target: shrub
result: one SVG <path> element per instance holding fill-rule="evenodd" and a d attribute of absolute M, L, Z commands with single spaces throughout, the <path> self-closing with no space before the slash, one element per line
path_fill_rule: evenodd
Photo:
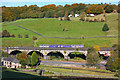
<path fill-rule="evenodd" d="M 61 16 L 60 18 L 61 22 L 63 20 Z"/>
<path fill-rule="evenodd" d="M 2 35 L 2 37 L 10 37 L 10 33 L 6 30 L 3 30 Z"/>
<path fill-rule="evenodd" d="M 99 22 L 99 18 L 97 18 L 98 23 Z"/>
<path fill-rule="evenodd" d="M 97 19 L 94 19 L 94 22 L 97 22 Z"/>
<path fill-rule="evenodd" d="M 22 38 L 22 35 L 18 34 L 18 38 Z"/>
<path fill-rule="evenodd" d="M 105 21 L 102 17 L 101 22 L 105 22 Z"/>
<path fill-rule="evenodd" d="M 63 31 L 68 31 L 68 29 L 66 28 L 64 28 Z"/>
<path fill-rule="evenodd" d="M 2 50 L 2 56 L 4 57 L 8 57 L 10 55 L 6 52 L 3 52 Z"/>
<path fill-rule="evenodd" d="M 89 22 L 95 22 L 93 20 L 89 20 Z"/>
<path fill-rule="evenodd" d="M 12 33 L 11 37 L 15 37 L 14 33 L 13 35 Z"/>
<path fill-rule="evenodd" d="M 67 17 L 67 20 L 70 21 L 70 19 L 71 18 Z"/>
<path fill-rule="evenodd" d="M 89 22 L 89 18 L 86 18 L 86 22 Z"/>
<path fill-rule="evenodd" d="M 29 38 L 28 33 L 27 35 L 26 33 L 25 38 Z"/>
<path fill-rule="evenodd" d="M 33 36 L 33 40 L 37 40 L 37 37 Z"/>

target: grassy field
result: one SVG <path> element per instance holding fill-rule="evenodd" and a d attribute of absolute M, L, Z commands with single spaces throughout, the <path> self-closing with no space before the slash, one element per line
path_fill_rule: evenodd
<path fill-rule="evenodd" d="M 97 70 L 93 69 L 93 71 L 89 71 L 92 70 L 92 69 L 84 69 L 84 68 L 73 68 L 75 70 L 69 69 L 70 67 L 64 67 L 64 68 L 61 68 L 57 66 L 53 67 L 53 66 L 48 66 L 48 65 L 40 65 L 38 68 L 44 69 L 43 70 L 53 71 L 54 72 L 58 73 L 56 75 L 60 75 L 61 74 L 61 75 L 66 75 L 67 76 L 69 75 L 69 76 L 84 76 L 84 77 L 92 77 L 94 75 L 94 77 L 102 77 L 102 78 L 105 78 L 106 77 L 107 78 L 108 77 L 109 78 L 109 77 L 116 78 L 114 76 L 115 73 L 110 72 L 106 70 L 95 69 Z M 99 72 L 94 72 L 94 71 L 99 71 Z M 105 73 L 102 73 L 102 72 L 105 72 Z M 99 76 L 96 76 L 96 75 L 99 75 Z M 76 69 L 76 70 L 75 69 Z"/>
<path fill-rule="evenodd" d="M 34 42 L 33 44 L 32 36 L 34 36 L 39 37 L 37 41 L 37 47 L 40 44 L 82 44 L 86 46 L 84 47 L 95 46 L 93 45 L 98 45 L 102 47 L 105 45 L 108 47 L 112 46 L 113 44 L 117 44 L 117 38 L 97 38 L 73 39 L 67 39 L 49 38 L 44 38 L 39 35 L 36 34 L 30 31 L 23 29 L 17 26 L 21 26 L 34 31 L 43 35 L 43 36 L 54 37 L 73 37 L 80 38 L 81 36 L 88 37 L 100 36 L 104 36 L 105 34 L 102 30 L 102 28 L 104 24 L 104 22 L 92 22 L 94 23 L 86 22 L 81 22 L 74 19 L 71 21 L 59 21 L 58 19 L 54 18 L 43 18 L 41 19 L 21 19 L 16 21 L 10 22 L 3 22 L 2 25 L 2 30 L 9 30 L 7 31 L 11 33 L 9 34 L 13 34 L 17 37 L 13 38 L 3 38 L 2 41 L 2 46 L 33 46 Z M 107 22 L 110 28 L 110 31 L 108 33 L 109 37 L 111 35 L 117 35 L 118 31 L 117 33 L 117 14 L 108 14 L 107 17 Z M 18 38 L 17 34 L 21 34 L 23 37 L 23 38 Z M 29 38 L 24 38 L 24 36 L 27 34 L 29 35 Z M 67 28 L 69 30 L 67 31 L 63 31 L 63 28 Z"/>

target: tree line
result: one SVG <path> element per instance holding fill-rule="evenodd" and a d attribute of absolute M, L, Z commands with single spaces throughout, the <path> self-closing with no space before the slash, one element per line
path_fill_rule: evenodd
<path fill-rule="evenodd" d="M 103 13 L 119 12 L 120 12 L 119 7 L 120 5 L 108 4 L 104 3 L 106 4 L 100 3 L 102 4 L 91 4 L 76 3 L 69 5 L 70 4 L 66 4 L 65 6 L 60 5 L 56 6 L 55 4 L 51 4 L 40 7 L 36 6 L 38 5 L 34 5 L 26 6 L 28 5 L 23 6 L 19 7 L 21 6 L 15 7 L 10 7 L 2 6 L 2 19 L 3 23 L 5 21 L 13 21 L 18 19 L 31 18 L 54 18 L 63 17 L 70 14 L 74 15 L 75 14 L 81 14 L 79 13 L 84 12 L 88 14 L 93 14 L 97 15 Z"/>

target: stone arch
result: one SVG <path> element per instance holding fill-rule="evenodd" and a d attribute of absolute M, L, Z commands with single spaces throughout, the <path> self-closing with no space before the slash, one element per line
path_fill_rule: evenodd
<path fill-rule="evenodd" d="M 15 55 L 19 53 L 22 53 L 22 51 L 18 50 L 13 50 L 15 51 L 11 51 L 10 54 L 11 55 Z"/>
<path fill-rule="evenodd" d="M 44 57 L 43 53 L 39 52 L 40 51 L 35 51 L 37 54 L 42 57 Z M 28 55 L 32 55 L 32 54 L 34 51 L 32 51 L 31 50 L 28 54 Z"/>
<path fill-rule="evenodd" d="M 47 52 L 47 57 L 51 58 L 49 57 L 54 56 L 59 59 L 62 58 L 64 58 L 64 55 L 59 51 L 52 51 L 48 53 Z"/>
<path fill-rule="evenodd" d="M 86 60 L 86 57 L 84 53 L 82 52 L 77 51 L 76 54 L 76 56 L 75 53 L 76 52 L 70 52 L 68 55 L 70 58 L 71 59 L 76 57 L 74 56 L 81 58 L 85 60 Z"/>

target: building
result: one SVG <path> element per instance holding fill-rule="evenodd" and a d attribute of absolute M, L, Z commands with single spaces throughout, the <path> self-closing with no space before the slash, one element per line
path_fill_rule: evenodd
<path fill-rule="evenodd" d="M 94 17 L 96 15 L 92 14 L 87 14 L 87 16 Z"/>
<path fill-rule="evenodd" d="M 81 15 L 79 14 L 75 14 L 74 16 L 71 14 L 67 16 L 69 17 L 79 17 Z"/>
<path fill-rule="evenodd" d="M 75 17 L 79 17 L 81 15 L 79 14 L 75 14 Z"/>
<path fill-rule="evenodd" d="M 67 16 L 69 17 L 73 17 L 73 15 L 71 14 L 69 15 Z"/>
<path fill-rule="evenodd" d="M 19 64 L 19 60 L 15 59 L 17 58 L 7 57 L 2 57 L 1 61 L 3 66 L 6 66 L 8 68 L 20 68 L 21 66 L 21 64 Z"/>

